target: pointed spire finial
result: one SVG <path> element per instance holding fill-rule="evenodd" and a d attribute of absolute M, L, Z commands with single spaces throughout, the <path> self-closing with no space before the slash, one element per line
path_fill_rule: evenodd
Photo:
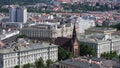
<path fill-rule="evenodd" d="M 74 22 L 73 33 L 72 37 L 73 43 L 76 38 L 77 38 L 76 29 L 75 23 Z"/>

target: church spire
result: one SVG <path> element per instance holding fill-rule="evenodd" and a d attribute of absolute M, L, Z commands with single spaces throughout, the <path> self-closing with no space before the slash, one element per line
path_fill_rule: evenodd
<path fill-rule="evenodd" d="M 76 31 L 76 27 L 74 22 L 73 32 L 72 37 L 73 43 L 77 37 Z"/>
<path fill-rule="evenodd" d="M 72 41 L 72 52 L 74 55 L 75 56 L 79 56 L 79 45 L 77 37 L 76 28 L 75 22 L 74 24 L 73 30 Z"/>

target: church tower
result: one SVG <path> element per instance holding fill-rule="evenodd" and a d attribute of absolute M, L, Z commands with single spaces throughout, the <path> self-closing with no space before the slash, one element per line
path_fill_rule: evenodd
<path fill-rule="evenodd" d="M 75 56 L 79 56 L 79 45 L 77 37 L 76 28 L 75 24 L 74 22 L 73 32 L 71 40 L 72 46 L 72 52 L 74 55 Z"/>
<path fill-rule="evenodd" d="M 58 45 L 60 46 L 58 47 L 61 47 L 65 49 L 66 51 L 70 52 L 75 56 L 79 56 L 80 53 L 79 52 L 80 48 L 79 50 L 79 45 L 77 37 L 76 29 L 75 22 L 74 24 L 72 36 L 71 38 L 63 37 L 59 37 L 55 40 L 55 44 Z"/>

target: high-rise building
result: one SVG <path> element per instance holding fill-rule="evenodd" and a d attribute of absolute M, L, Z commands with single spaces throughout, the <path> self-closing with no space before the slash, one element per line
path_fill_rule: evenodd
<path fill-rule="evenodd" d="M 16 18 L 17 16 L 17 22 L 21 22 L 25 23 L 27 20 L 27 9 L 25 7 L 21 8 L 23 7 L 18 7 L 16 8 L 17 12 L 16 15 L 17 13 Z"/>
<path fill-rule="evenodd" d="M 9 21 L 11 22 L 15 22 L 16 20 L 15 16 L 16 18 L 16 8 L 14 7 L 10 7 L 9 10 L 9 18 L 10 16 Z"/>
<path fill-rule="evenodd" d="M 9 10 L 9 14 L 10 20 L 8 21 L 13 22 L 21 22 L 25 23 L 27 20 L 27 9 L 24 7 L 10 7 Z"/>

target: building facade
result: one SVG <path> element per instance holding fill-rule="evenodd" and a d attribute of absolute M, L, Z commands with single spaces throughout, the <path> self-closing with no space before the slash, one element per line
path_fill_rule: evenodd
<path fill-rule="evenodd" d="M 97 26 L 95 24 L 95 23 L 94 19 L 91 19 L 95 17 L 93 17 L 85 16 L 87 17 L 78 17 L 77 21 L 79 28 L 79 33 L 84 33 L 86 29 L 93 27 Z M 90 18 L 90 19 L 89 20 L 89 18 Z"/>
<path fill-rule="evenodd" d="M 23 22 L 23 23 L 27 22 L 27 9 L 23 7 L 10 7 L 9 10 L 9 18 L 10 16 L 9 21 L 12 22 Z"/>
<path fill-rule="evenodd" d="M 9 18 L 10 16 L 9 21 L 11 22 L 15 22 L 16 20 L 15 21 L 16 17 L 15 19 L 16 15 L 16 11 L 15 7 L 10 7 L 9 10 Z"/>
<path fill-rule="evenodd" d="M 17 21 L 15 22 L 23 22 L 23 23 L 27 22 L 27 9 L 24 7 L 18 7 L 16 8 L 17 12 L 17 16 L 16 14 L 17 18 Z"/>
<path fill-rule="evenodd" d="M 98 57 L 100 57 L 102 53 L 106 52 L 115 51 L 116 51 L 119 56 L 120 52 L 120 36 L 116 35 L 113 35 L 111 34 L 117 30 L 110 28 L 92 28 L 87 30 L 86 29 L 86 34 L 82 35 L 80 35 L 79 41 L 82 43 L 88 44 L 88 45 L 96 50 L 97 56 Z"/>
<path fill-rule="evenodd" d="M 40 43 L 36 43 L 34 44 L 25 45 L 23 44 L 18 44 L 21 46 L 16 46 L 4 48 L 4 47 L 0 49 L 0 63 L 1 61 L 0 66 L 0 68 L 14 68 L 14 66 L 18 65 L 23 66 L 25 64 L 29 63 L 33 63 L 41 57 L 44 61 L 45 63 L 47 59 L 51 59 L 52 61 L 56 61 L 58 58 L 58 46 L 56 45 L 46 43 L 38 44 Z"/>
<path fill-rule="evenodd" d="M 9 44 L 11 42 L 15 41 L 18 35 L 19 35 L 19 31 L 17 30 L 10 31 L 2 30 L 2 34 L 0 34 L 0 41 L 1 41 L 5 44 Z"/>
<path fill-rule="evenodd" d="M 54 25 L 46 24 L 38 24 L 31 26 L 25 27 L 22 29 L 21 30 L 21 34 L 28 36 L 26 37 L 34 38 L 38 38 L 44 40 L 52 39 L 53 37 L 53 39 L 59 37 L 66 37 L 72 35 L 73 27 L 74 26 L 70 23 L 69 23 L 65 25 L 61 25 L 53 24 Z"/>

